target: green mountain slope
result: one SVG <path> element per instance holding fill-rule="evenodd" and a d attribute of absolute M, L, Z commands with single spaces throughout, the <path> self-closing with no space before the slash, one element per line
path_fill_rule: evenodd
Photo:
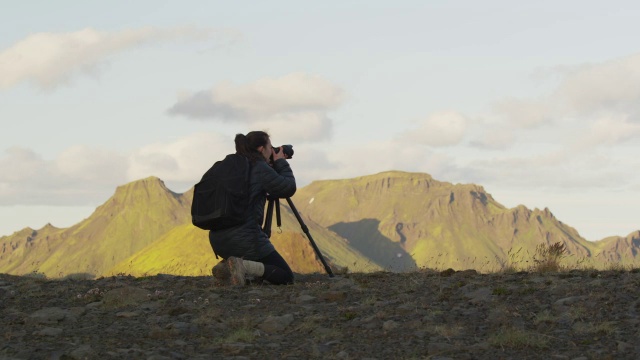
<path fill-rule="evenodd" d="M 189 223 L 175 227 L 159 239 L 107 271 L 105 275 L 112 275 L 122 273 L 136 275 L 154 275 L 160 273 L 167 273 L 185 275 L 200 275 L 209 274 L 212 267 L 218 262 L 210 246 L 208 238 L 208 232 L 197 228 Z M 271 239 L 276 248 L 289 264 L 294 272 L 301 273 L 326 272 L 289 207 L 283 204 L 281 208 L 282 227 L 277 229 L 275 215 L 273 219 L 272 235 Z M 313 238 L 326 261 L 331 265 L 348 266 L 350 270 L 362 272 L 380 270 L 380 268 L 370 263 L 366 257 L 351 248 L 344 239 L 308 220 L 303 222 L 308 226 Z"/>
<path fill-rule="evenodd" d="M 4 250 L 0 256 L 0 272 L 23 274 L 37 271 L 52 277 L 57 277 L 77 273 L 97 275 L 102 273 L 146 246 L 174 227 L 190 221 L 189 214 L 191 198 L 169 191 L 160 179 L 151 177 L 118 187 L 114 195 L 98 208 L 90 217 L 67 229 L 57 229 L 49 225 L 38 231 L 26 229 L 7 237 L 0 238 L 0 245 Z"/>
<path fill-rule="evenodd" d="M 556 219 L 548 209 L 528 209 L 522 205 L 509 209 L 498 203 L 481 186 L 470 184 L 454 184 L 437 181 L 427 174 L 391 171 L 373 175 L 343 180 L 318 181 L 300 189 L 292 199 L 316 243 L 328 263 L 360 272 L 381 270 L 404 271 L 421 267 L 462 269 L 473 268 L 482 271 L 492 271 L 509 262 L 530 263 L 538 245 L 564 243 L 570 254 L 570 261 L 578 262 L 587 259 L 595 266 L 617 261 L 635 262 L 640 249 L 640 230 L 625 237 L 610 237 L 597 242 L 585 241 L 575 229 Z M 208 242 L 207 232 L 196 228 L 190 223 L 190 210 L 193 188 L 181 195 L 170 191 L 159 178 L 150 177 L 118 187 L 113 195 L 88 218 L 69 228 L 61 229 L 48 225 L 38 230 L 27 228 L 8 236 L 0 237 L 0 272 L 20 275 L 35 272 L 56 278 L 78 273 L 96 276 L 124 273 L 138 275 L 164 273 L 191 275 L 208 274 L 216 261 Z M 288 204 L 281 199 L 282 228 L 278 229 L 273 218 L 272 242 L 295 271 L 301 273 L 325 271 Z"/>
<path fill-rule="evenodd" d="M 173 273 L 187 275 L 201 275 L 209 272 L 216 260 L 208 242 L 208 233 L 191 225 L 190 210 L 193 188 L 181 195 L 170 191 L 160 179 L 151 177 L 118 187 L 114 195 L 88 218 L 70 228 L 60 229 L 48 225 L 39 230 L 25 229 L 0 239 L 0 272 L 20 275 L 35 272 L 41 273 L 49 277 L 60 277 L 76 274 L 98 276 L 124 273 L 140 275 L 144 274 Z M 294 271 L 304 273 L 325 271 L 288 206 L 282 204 L 282 230 L 277 229 L 274 218 L 272 242 L 289 263 Z M 371 271 L 380 269 L 359 252 L 351 248 L 343 238 L 307 219 L 307 224 L 314 239 L 328 262 L 342 267 L 347 266 L 353 271 Z"/>
<path fill-rule="evenodd" d="M 294 197 L 300 211 L 315 221 L 344 237 L 355 247 L 381 266 L 391 270 L 409 270 L 416 267 L 433 267 L 472 268 L 489 271 L 509 261 L 510 254 L 517 253 L 523 262 L 530 261 L 539 244 L 563 243 L 574 259 L 592 257 L 597 247 L 580 236 L 575 229 L 557 220 L 549 210 L 528 209 L 522 205 L 512 209 L 506 208 L 493 199 L 481 186 L 470 184 L 454 184 L 437 181 L 427 174 L 391 171 L 368 176 L 343 180 L 317 181 L 299 190 Z"/>

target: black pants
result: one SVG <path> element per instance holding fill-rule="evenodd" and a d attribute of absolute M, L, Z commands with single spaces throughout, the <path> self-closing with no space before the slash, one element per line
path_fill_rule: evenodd
<path fill-rule="evenodd" d="M 278 252 L 275 250 L 265 257 L 256 261 L 264 264 L 264 272 L 263 279 L 273 284 L 279 285 L 284 284 L 293 284 L 293 273 L 287 263 Z"/>

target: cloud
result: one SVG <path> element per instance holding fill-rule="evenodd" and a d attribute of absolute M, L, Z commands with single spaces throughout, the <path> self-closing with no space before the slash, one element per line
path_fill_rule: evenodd
<path fill-rule="evenodd" d="M 631 140 L 640 138 L 640 124 L 633 123 L 629 121 L 629 116 L 625 115 L 617 114 L 615 115 L 603 116 L 595 120 L 590 126 L 589 130 L 577 142 L 577 147 L 581 150 L 598 146 L 602 146 L 619 144 Z"/>
<path fill-rule="evenodd" d="M 640 71 L 640 53 L 631 56 L 595 64 L 582 65 L 566 70 L 566 74 L 556 93 L 556 97 L 561 101 L 571 114 L 582 115 L 590 115 L 601 112 L 612 113 L 622 113 L 631 115 L 631 121 L 640 121 Z"/>
<path fill-rule="evenodd" d="M 150 43 L 183 40 L 202 40 L 212 38 L 215 31 L 208 29 L 199 29 L 190 27 L 165 29 L 148 27 L 114 32 L 102 32 L 89 28 L 74 32 L 58 33 L 37 33 L 30 35 L 12 46 L 0 52 L 0 89 L 6 89 L 23 82 L 30 82 L 45 90 L 51 90 L 60 85 L 71 82 L 73 78 L 81 74 L 96 73 L 99 67 L 106 59 L 125 50 Z M 225 37 L 230 35 L 216 32 L 218 36 Z"/>
<path fill-rule="evenodd" d="M 270 134 L 273 146 L 280 145 L 284 143 L 290 144 L 303 143 L 313 143 L 328 139 L 333 135 L 333 121 L 327 117 L 324 113 L 316 112 L 301 112 L 293 114 L 285 114 L 272 117 L 268 120 L 260 121 L 256 121 L 253 126 L 258 129 L 261 129 Z"/>
<path fill-rule="evenodd" d="M 392 170 L 427 173 L 438 179 L 444 179 L 459 178 L 460 170 L 450 156 L 435 151 L 427 150 L 420 144 L 409 143 L 399 139 L 367 143 L 353 143 L 348 146 L 324 148 L 320 149 L 309 145 L 303 147 L 298 151 L 291 162 L 297 180 L 303 185 L 315 180 L 332 179 L 341 179 L 364 176 Z"/>
<path fill-rule="evenodd" d="M 127 154 L 85 146 L 73 146 L 65 150 L 55 158 L 50 160 L 43 158 L 32 150 L 23 148 L 13 148 L 6 150 L 4 156 L 0 156 L 0 168 L 12 170 L 0 172 L 0 205 L 92 205 L 106 201 L 118 185 L 150 176 L 156 176 L 169 183 L 187 189 L 198 181 L 204 173 L 214 162 L 235 151 L 233 137 L 214 133 L 198 133 L 169 141 L 146 145 Z"/>
<path fill-rule="evenodd" d="M 493 106 L 493 110 L 495 115 L 503 119 L 505 123 L 512 127 L 533 128 L 550 123 L 554 117 L 560 115 L 554 109 L 554 102 L 548 99 L 540 100 L 529 100 L 513 98 L 508 98 L 496 102 Z"/>
<path fill-rule="evenodd" d="M 585 196 L 589 196 L 585 189 L 600 188 L 625 188 L 637 181 L 637 176 L 630 174 L 624 165 L 633 163 L 633 159 L 615 160 L 611 155 L 603 154 L 561 150 L 530 157 L 507 155 L 501 158 L 488 158 L 474 159 L 464 166 L 467 180 L 472 182 L 500 189 L 534 189 L 538 191 L 546 189 L 567 189 L 572 190 L 581 189 L 585 192 Z"/>
<path fill-rule="evenodd" d="M 504 150 L 511 146 L 515 140 L 515 135 L 513 129 L 509 128 L 497 128 L 487 128 L 480 130 L 480 135 L 475 139 L 470 141 L 470 145 L 474 147 L 490 150 Z"/>
<path fill-rule="evenodd" d="M 165 181 L 170 189 L 178 192 L 187 190 L 197 182 L 208 168 L 216 161 L 223 159 L 227 154 L 235 152 L 234 136 L 213 132 L 200 132 L 175 139 L 148 144 L 125 154 L 109 150 L 86 146 L 75 146 L 69 147 L 52 159 L 46 159 L 30 149 L 16 147 L 8 149 L 0 157 L 0 168 L 11 170 L 0 172 L 0 206 L 13 205 L 95 205 L 107 200 L 118 185 L 155 175 Z M 323 148 L 314 149 L 310 144 L 293 145 L 296 152 L 292 161 L 293 166 L 306 166 L 314 176 L 319 171 L 339 167 L 342 163 L 329 160 Z M 278 139 L 286 140 L 284 132 L 274 131 Z M 309 181 L 313 179 L 303 173 L 303 179 Z"/>
<path fill-rule="evenodd" d="M 462 141 L 466 133 L 467 127 L 467 119 L 460 113 L 453 111 L 443 111 L 432 114 L 419 124 L 419 127 L 401 134 L 400 137 L 406 141 L 413 142 L 427 146 L 440 147 L 456 145 Z"/>
<path fill-rule="evenodd" d="M 118 153 L 101 149 L 92 148 L 82 145 L 73 146 L 63 151 L 51 164 L 51 174 L 56 178 L 72 179 L 75 182 L 83 182 L 102 185 L 102 186 L 112 184 L 114 180 L 121 179 L 122 181 L 126 180 L 125 173 L 126 168 L 125 157 Z"/>
<path fill-rule="evenodd" d="M 161 142 L 148 145 L 137 149 L 128 156 L 128 164 L 127 175 L 128 179 L 133 180 L 152 176 L 156 176 L 166 181 L 183 184 L 187 183 L 194 184 L 198 181 L 204 173 L 215 161 L 220 160 L 227 154 L 235 152 L 235 145 L 232 137 L 214 133 L 197 133 L 167 142 Z"/>
<path fill-rule="evenodd" d="M 223 121 L 237 120 L 250 122 L 279 115 L 295 113 L 322 112 L 337 108 L 342 102 L 344 96 L 342 90 L 321 77 L 302 73 L 293 73 L 277 78 L 264 78 L 248 84 L 236 85 L 230 82 L 224 82 L 209 90 L 199 91 L 192 95 L 182 95 L 178 101 L 167 111 L 173 115 L 182 115 L 197 119 L 215 119 Z"/>
<path fill-rule="evenodd" d="M 114 184 L 122 184 L 126 179 L 125 175 L 126 163 L 120 154 L 81 146 L 77 146 L 68 149 L 53 160 L 46 160 L 30 149 L 13 147 L 5 151 L 5 155 L 0 158 L 0 169 L 10 169 L 0 173 L 0 205 L 86 205 L 99 200 L 106 200 L 107 196 L 114 191 Z"/>
<path fill-rule="evenodd" d="M 628 116 L 628 121 L 635 122 L 640 122 L 640 68 L 640 54 L 635 54 L 630 56 L 594 64 L 586 64 L 574 66 L 564 66 L 549 70 L 560 78 L 559 83 L 553 91 L 536 99 L 516 98 L 506 98 L 495 102 L 492 107 L 492 116 L 500 119 L 506 125 L 516 128 L 530 129 L 562 122 L 578 117 L 586 121 L 594 121 L 604 115 Z"/>
<path fill-rule="evenodd" d="M 342 104 L 344 97 L 343 91 L 337 86 L 319 76 L 302 73 L 292 73 L 278 78 L 264 78 L 248 84 L 236 85 L 229 82 L 222 83 L 209 90 L 199 91 L 193 94 L 181 94 L 177 102 L 167 111 L 172 115 L 180 115 L 195 119 L 248 124 L 257 129 L 267 130 L 272 136 L 278 134 L 284 142 L 303 141 L 320 141 L 330 138 L 332 134 L 333 122 L 326 113 L 337 108 Z"/>

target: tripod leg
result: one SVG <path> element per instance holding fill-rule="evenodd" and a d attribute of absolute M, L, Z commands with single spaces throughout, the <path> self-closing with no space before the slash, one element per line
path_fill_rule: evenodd
<path fill-rule="evenodd" d="M 276 223 L 278 228 L 281 228 L 282 224 L 281 219 L 280 204 L 279 200 L 273 200 L 275 201 L 276 219 Z"/>
<path fill-rule="evenodd" d="M 299 223 L 303 231 L 308 238 L 316 254 L 320 260 L 329 276 L 334 278 L 334 275 L 331 269 L 326 262 L 324 258 L 319 249 L 315 243 L 310 233 L 308 228 L 304 222 L 290 198 L 286 198 L 288 204 L 293 212 Z"/>
<path fill-rule="evenodd" d="M 273 214 L 273 210 L 275 202 L 275 200 L 268 200 L 267 212 L 265 216 L 265 222 L 263 228 L 263 230 L 269 239 L 271 237 L 271 233 Z"/>

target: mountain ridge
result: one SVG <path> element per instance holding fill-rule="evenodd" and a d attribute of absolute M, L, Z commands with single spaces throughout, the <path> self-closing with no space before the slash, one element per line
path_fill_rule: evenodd
<path fill-rule="evenodd" d="M 454 184 L 436 180 L 429 174 L 398 171 L 388 171 L 349 179 L 315 181 L 297 191 L 292 199 L 323 253 L 332 264 L 349 267 L 353 271 L 374 271 L 382 269 L 404 271 L 424 267 L 474 268 L 485 271 L 489 270 L 484 263 L 504 264 L 514 252 L 534 253 L 539 244 L 564 243 L 571 257 L 595 259 L 599 261 L 635 261 L 640 249 L 640 230 L 625 237 L 608 237 L 592 243 L 580 236 L 576 229 L 558 220 L 549 209 L 528 209 L 524 204 L 509 209 L 499 203 L 478 184 Z M 78 273 L 87 273 L 96 276 L 129 272 L 139 274 L 174 271 L 181 274 L 204 274 L 215 262 L 205 232 L 190 225 L 190 209 L 193 187 L 181 194 L 171 191 L 158 177 L 147 177 L 117 187 L 113 195 L 87 218 L 68 228 L 57 228 L 49 223 L 37 231 L 28 227 L 0 238 L 0 272 L 19 274 L 38 272 L 55 277 Z M 287 205 L 283 204 L 283 228 L 274 231 L 272 240 L 299 272 L 323 271 L 300 227 Z M 194 261 L 176 266 L 171 256 L 178 253 Z M 190 250 L 188 244 L 198 244 Z"/>

